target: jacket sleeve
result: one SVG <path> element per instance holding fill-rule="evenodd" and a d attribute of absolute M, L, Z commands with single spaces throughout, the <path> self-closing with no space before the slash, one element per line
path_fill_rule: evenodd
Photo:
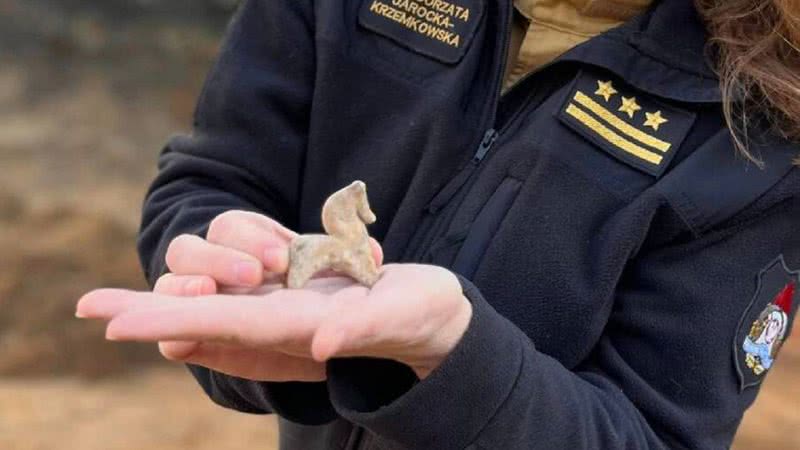
<path fill-rule="evenodd" d="M 219 56 L 207 79 L 198 103 L 191 135 L 174 137 L 162 152 L 159 162 L 159 172 L 146 197 L 138 245 L 140 256 L 147 277 L 151 284 L 165 271 L 165 253 L 170 241 L 180 234 L 191 233 L 204 236 L 210 221 L 222 212 L 234 209 L 248 210 L 266 214 L 291 228 L 295 225 L 302 164 L 306 149 L 315 67 L 313 7 L 311 0 L 246 0 L 241 6 L 230 25 Z M 257 383 L 231 377 L 200 367 L 190 367 L 194 375 L 215 402 L 230 408 L 253 413 L 277 412 L 291 420 L 311 424 L 326 422 L 336 416 L 327 399 L 325 384 L 293 383 Z"/>
<path fill-rule="evenodd" d="M 462 280 L 464 292 L 473 305 L 473 318 L 463 338 L 443 364 L 426 379 L 385 390 L 363 366 L 347 359 L 330 361 L 328 382 L 333 404 L 341 415 L 380 436 L 410 448 L 462 449 L 466 448 L 541 449 L 727 448 L 731 443 L 744 411 L 752 402 L 759 388 L 742 386 L 735 370 L 734 357 L 742 342 L 736 342 L 737 330 L 753 321 L 742 321 L 750 306 L 759 311 L 766 305 L 756 293 L 758 273 L 781 253 L 791 268 L 800 263 L 800 242 L 793 222 L 800 212 L 800 202 L 793 198 L 748 221 L 697 239 L 688 239 L 645 252 L 632 261 L 622 282 L 616 288 L 614 304 L 606 329 L 588 357 L 579 366 L 569 369 L 537 349 L 535 344 L 514 323 L 497 313 L 470 282 Z"/>

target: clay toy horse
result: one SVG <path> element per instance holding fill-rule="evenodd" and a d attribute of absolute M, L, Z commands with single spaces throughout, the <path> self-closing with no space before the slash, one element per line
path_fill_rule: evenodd
<path fill-rule="evenodd" d="M 372 287 L 380 276 L 373 257 L 366 225 L 376 222 L 376 217 L 369 207 L 365 182 L 356 181 L 333 194 L 325 202 L 322 209 L 322 224 L 327 235 L 318 234 L 300 235 L 293 239 L 290 245 L 289 266 L 286 285 L 290 288 L 301 288 L 317 273 L 324 270 L 331 270 L 348 275 L 360 283 Z"/>

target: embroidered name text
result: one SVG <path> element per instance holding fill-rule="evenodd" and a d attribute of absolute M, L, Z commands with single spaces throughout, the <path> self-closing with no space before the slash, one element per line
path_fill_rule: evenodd
<path fill-rule="evenodd" d="M 470 10 L 442 0 L 391 0 L 390 4 L 377 0 L 373 0 L 369 8 L 370 12 L 387 18 L 419 34 L 439 41 L 455 48 L 459 48 L 461 44 L 461 35 L 451 30 L 455 28 L 453 20 L 469 21 Z"/>

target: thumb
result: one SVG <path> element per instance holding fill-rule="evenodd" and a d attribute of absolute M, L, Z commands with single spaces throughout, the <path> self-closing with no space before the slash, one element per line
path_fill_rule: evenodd
<path fill-rule="evenodd" d="M 339 298 L 334 300 L 341 302 L 340 306 L 334 309 L 316 330 L 312 339 L 311 348 L 312 357 L 319 362 L 323 362 L 335 357 L 358 356 L 377 356 L 375 346 L 379 344 L 384 334 L 379 320 L 375 310 L 369 303 L 365 288 L 357 286 L 343 290 L 337 294 Z M 348 295 L 350 298 L 341 298 Z"/>

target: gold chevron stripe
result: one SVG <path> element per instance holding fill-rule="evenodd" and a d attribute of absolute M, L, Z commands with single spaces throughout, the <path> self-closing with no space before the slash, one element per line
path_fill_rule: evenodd
<path fill-rule="evenodd" d="M 644 148 L 626 139 L 607 127 L 590 115 L 573 104 L 569 104 L 565 112 L 574 118 L 611 144 L 628 153 L 653 164 L 659 165 L 663 159 L 663 157 Z"/>
<path fill-rule="evenodd" d="M 641 143 L 666 153 L 671 148 L 671 144 L 641 131 L 620 119 L 610 111 L 592 99 L 581 91 L 577 91 L 574 97 L 574 100 L 627 136 L 633 138 Z"/>

